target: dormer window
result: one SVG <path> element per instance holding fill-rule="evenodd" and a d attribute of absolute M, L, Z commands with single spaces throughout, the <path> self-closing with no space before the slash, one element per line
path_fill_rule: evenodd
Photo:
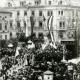
<path fill-rule="evenodd" d="M 9 7 L 13 6 L 12 5 L 9 1 L 8 6 Z"/>
<path fill-rule="evenodd" d="M 20 6 L 24 6 L 26 2 L 27 1 L 21 1 L 20 4 Z"/>
<path fill-rule="evenodd" d="M 61 5 L 64 3 L 61 1 L 60 0 L 58 4 Z"/>
<path fill-rule="evenodd" d="M 49 5 L 51 5 L 51 1 L 49 1 Z"/>
<path fill-rule="evenodd" d="M 40 5 L 41 1 L 42 0 L 35 0 L 35 5 Z"/>
<path fill-rule="evenodd" d="M 62 4 L 62 1 L 60 1 L 60 4 Z"/>

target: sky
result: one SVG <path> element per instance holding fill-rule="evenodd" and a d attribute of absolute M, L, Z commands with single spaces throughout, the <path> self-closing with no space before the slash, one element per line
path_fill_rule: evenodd
<path fill-rule="evenodd" d="M 5 4 L 7 0 L 0 0 L 0 5 L 1 7 L 5 6 Z"/>
<path fill-rule="evenodd" d="M 0 0 L 0 6 L 3 7 L 7 4 L 5 3 L 9 0 Z M 76 1 L 77 3 L 80 2 L 80 0 L 70 0 L 74 2 L 74 5 Z"/>

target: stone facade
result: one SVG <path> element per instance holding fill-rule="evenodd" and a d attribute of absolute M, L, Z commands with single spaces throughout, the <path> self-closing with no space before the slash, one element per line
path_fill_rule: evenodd
<path fill-rule="evenodd" d="M 9 0 L 7 3 L 7 5 L 6 9 L 12 12 L 11 19 L 10 17 L 11 23 L 10 27 L 10 32 L 12 35 L 12 37 L 16 37 L 16 34 L 22 31 L 23 32 L 25 33 L 26 31 L 26 27 L 28 27 L 28 32 L 30 36 L 31 32 L 31 26 L 30 21 L 30 17 L 33 13 L 35 19 L 34 32 L 34 36 L 36 36 L 38 38 L 42 36 L 47 34 L 48 30 L 47 27 L 48 19 L 50 16 L 51 14 L 53 17 L 53 30 L 52 30 L 54 34 L 55 41 L 58 41 L 60 39 L 62 43 L 68 45 L 68 47 L 72 47 L 73 44 L 75 47 L 76 43 L 75 43 L 77 40 L 76 36 L 77 34 L 77 26 L 79 29 L 80 23 L 80 7 L 79 5 L 80 3 L 76 2 L 70 2 L 73 0 L 29 0 L 31 1 L 25 0 L 20 0 L 18 1 L 14 0 L 13 2 Z M 27 23 L 26 25 L 25 19 L 25 15 L 27 19 Z M 45 21 L 43 20 L 45 17 Z"/>
<path fill-rule="evenodd" d="M 4 9 L 5 8 L 0 8 L 0 40 L 1 40 L 5 39 L 3 40 L 7 39 L 6 40 L 10 39 L 9 28 L 9 24 L 10 20 L 9 22 L 10 18 L 10 12 Z"/>

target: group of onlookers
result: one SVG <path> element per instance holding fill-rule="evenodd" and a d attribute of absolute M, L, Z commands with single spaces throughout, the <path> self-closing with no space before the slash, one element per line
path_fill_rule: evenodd
<path fill-rule="evenodd" d="M 48 70 L 52 71 L 53 73 L 53 80 L 77 80 L 79 78 L 79 74 L 77 73 L 79 73 L 78 68 L 80 67 L 76 67 L 80 65 L 80 63 L 76 64 L 70 63 L 56 62 L 52 61 L 54 62 L 47 61 L 41 62 L 38 61 L 38 63 L 36 60 L 34 66 L 27 64 L 26 65 L 20 64 L 24 66 L 16 71 L 15 70 L 14 68 L 13 73 L 9 74 L 8 73 L 8 69 L 9 71 L 12 66 L 13 68 L 13 65 L 18 65 L 17 68 L 19 66 L 18 63 L 19 65 L 18 59 L 17 59 L 14 57 L 5 56 L 4 59 L 3 61 L 2 59 L 2 66 L 3 66 L 1 71 L 0 69 L 1 74 L 0 72 L 0 77 L 4 79 L 1 80 L 38 80 L 38 77 L 41 76 L 42 76 L 43 72 L 47 71 Z M 36 71 L 40 71 L 41 72 L 36 72 Z M 22 57 L 19 58 L 22 59 Z"/>
<path fill-rule="evenodd" d="M 3 50 L 2 50 L 5 56 L 2 55 L 2 59 L 1 61 L 2 65 L 2 69 L 0 71 L 0 78 L 2 78 L 2 80 L 41 80 L 37 77 L 42 76 L 43 72 L 47 71 L 48 70 L 52 71 L 53 73 L 53 80 L 77 80 L 79 77 L 79 67 L 80 63 L 76 64 L 70 63 L 66 63 L 59 61 L 58 62 L 55 60 L 54 59 L 49 61 L 46 59 L 45 60 L 45 56 L 48 58 L 48 56 L 49 55 L 45 54 L 44 58 L 42 55 L 37 56 L 37 60 L 36 58 L 36 54 L 37 55 L 35 51 L 36 50 L 40 49 L 38 47 L 38 45 L 41 49 L 41 45 L 40 44 L 35 46 L 37 47 L 34 49 L 29 49 L 25 47 L 24 47 L 19 51 L 20 53 L 20 55 L 16 57 L 12 55 L 11 56 L 7 54 L 9 54 L 9 53 Z M 15 70 L 16 68 L 15 67 L 17 64 L 17 67 L 23 66 L 21 68 L 16 71 Z M 11 72 L 11 69 L 13 66 L 13 72 L 10 74 L 9 74 Z M 42 60 L 38 60 L 41 59 L 41 58 L 38 57 L 42 57 L 42 59 Z M 8 72 L 9 71 L 10 71 L 9 73 Z M 36 72 L 37 71 L 39 72 Z"/>

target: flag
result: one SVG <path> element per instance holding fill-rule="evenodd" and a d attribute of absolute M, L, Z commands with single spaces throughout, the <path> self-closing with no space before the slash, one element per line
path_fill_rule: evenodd
<path fill-rule="evenodd" d="M 15 56 L 16 58 L 19 54 L 20 47 L 17 47 L 16 50 Z"/>
<path fill-rule="evenodd" d="M 33 34 L 34 22 L 34 17 L 33 14 L 30 18 L 31 26 L 31 36 Z"/>
<path fill-rule="evenodd" d="M 47 25 L 49 33 L 51 37 L 52 43 L 54 41 L 54 37 L 53 30 L 53 16 L 50 16 L 48 20 L 48 24 Z"/>
<path fill-rule="evenodd" d="M 29 35 L 28 30 L 28 25 L 27 27 L 28 22 L 27 24 L 28 20 L 26 15 L 25 17 L 25 21 L 26 27 L 26 37 L 30 36 Z"/>
<path fill-rule="evenodd" d="M 43 16 L 43 21 L 46 21 L 44 14 Z"/>

